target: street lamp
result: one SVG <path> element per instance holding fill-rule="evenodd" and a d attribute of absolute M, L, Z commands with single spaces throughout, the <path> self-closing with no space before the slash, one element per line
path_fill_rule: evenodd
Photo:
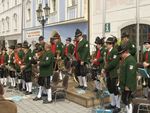
<path fill-rule="evenodd" d="M 47 3 L 43 9 L 42 8 L 42 4 L 39 4 L 39 6 L 37 10 L 36 9 L 37 16 L 37 20 L 41 23 L 42 27 L 42 34 L 44 38 L 44 27 L 46 22 L 47 22 L 49 14 L 50 14 L 50 8 L 49 8 Z M 43 11 L 44 9 L 45 16 L 43 15 Z"/>

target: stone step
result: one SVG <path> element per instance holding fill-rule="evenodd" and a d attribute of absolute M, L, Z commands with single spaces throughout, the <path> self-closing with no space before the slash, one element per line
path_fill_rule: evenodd
<path fill-rule="evenodd" d="M 95 106 L 101 104 L 102 100 L 103 99 L 97 98 L 96 93 L 95 93 L 91 90 L 95 89 L 91 87 L 93 87 L 93 82 L 91 81 L 92 82 L 88 82 L 88 90 L 85 90 L 85 91 L 74 87 L 78 85 L 77 84 L 72 78 L 69 80 L 69 87 L 67 91 L 67 99 L 71 101 L 81 105 L 85 107 L 90 107 Z M 107 103 L 111 101 L 110 100 L 109 97 L 105 97 L 103 100 L 103 103 Z"/>

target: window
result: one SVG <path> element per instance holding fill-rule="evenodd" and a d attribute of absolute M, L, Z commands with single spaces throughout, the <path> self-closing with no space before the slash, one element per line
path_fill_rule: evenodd
<path fill-rule="evenodd" d="M 5 22 L 3 18 L 2 20 L 2 32 L 6 31 L 5 30 Z"/>
<path fill-rule="evenodd" d="M 15 0 L 15 5 L 17 5 L 17 0 Z"/>
<path fill-rule="evenodd" d="M 31 1 L 29 0 L 26 2 L 26 13 L 27 17 L 25 18 L 28 20 L 26 21 L 31 20 Z"/>
<path fill-rule="evenodd" d="M 3 12 L 5 9 L 5 1 L 3 0 L 2 1 Z"/>
<path fill-rule="evenodd" d="M 77 0 L 68 0 L 68 7 L 69 7 L 73 6 L 77 4 Z"/>
<path fill-rule="evenodd" d="M 6 22 L 7 26 L 5 27 L 7 27 L 7 31 L 9 31 L 9 25 L 10 21 L 9 23 L 9 17 L 6 17 Z"/>
<path fill-rule="evenodd" d="M 52 13 L 56 11 L 56 2 L 58 1 L 54 0 L 50 0 L 50 9 L 51 7 L 50 12 Z"/>
<path fill-rule="evenodd" d="M 31 9 L 29 7 L 28 11 L 28 15 L 27 20 L 31 20 Z"/>
<path fill-rule="evenodd" d="M 17 30 L 17 16 L 16 12 L 13 16 L 14 28 L 14 30 Z"/>
<path fill-rule="evenodd" d="M 9 0 L 7 0 L 7 9 L 9 9 Z"/>

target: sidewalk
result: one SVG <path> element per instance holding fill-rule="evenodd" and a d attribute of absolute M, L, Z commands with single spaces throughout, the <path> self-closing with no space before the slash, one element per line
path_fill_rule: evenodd
<path fill-rule="evenodd" d="M 19 99 L 15 101 L 16 105 L 17 103 L 18 113 L 91 113 L 92 109 L 93 108 L 86 108 L 77 104 L 67 100 L 63 101 L 64 100 L 58 100 L 56 103 L 54 102 L 50 104 L 45 104 L 47 105 L 42 104 L 42 101 L 36 101 L 36 102 L 32 100 L 35 96 L 34 94 L 30 96 L 26 96 L 21 92 L 11 89 L 9 89 L 5 88 L 5 97 L 9 99 L 12 98 L 10 99 L 15 98 Z"/>

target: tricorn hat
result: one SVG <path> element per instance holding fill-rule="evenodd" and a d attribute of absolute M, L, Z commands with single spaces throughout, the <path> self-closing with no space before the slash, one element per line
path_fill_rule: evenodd
<path fill-rule="evenodd" d="M 35 50 L 36 53 L 40 52 L 44 50 L 42 46 L 38 46 Z"/>
<path fill-rule="evenodd" d="M 127 32 L 123 32 L 125 33 L 122 33 L 121 38 L 129 37 L 129 34 Z"/>
<path fill-rule="evenodd" d="M 45 37 L 41 36 L 39 37 L 39 41 L 41 41 L 45 39 L 43 38 Z"/>
<path fill-rule="evenodd" d="M 71 37 L 69 37 L 65 40 L 71 42 L 72 38 L 71 40 Z"/>
<path fill-rule="evenodd" d="M 108 37 L 106 41 L 106 43 L 109 43 L 114 44 L 115 42 L 113 37 Z"/>
<path fill-rule="evenodd" d="M 75 36 L 76 37 L 78 37 L 82 35 L 82 32 L 78 29 L 76 29 Z"/>
<path fill-rule="evenodd" d="M 148 43 L 149 45 L 150 43 L 150 39 L 148 39 L 144 41 L 144 44 Z"/>
<path fill-rule="evenodd" d="M 8 48 L 14 50 L 16 48 L 14 47 L 16 46 L 12 45 Z"/>
<path fill-rule="evenodd" d="M 1 51 L 2 50 L 3 51 L 7 51 L 6 47 L 2 47 Z"/>
<path fill-rule="evenodd" d="M 24 43 L 22 47 L 22 48 L 29 49 L 31 47 L 26 43 Z"/>
<path fill-rule="evenodd" d="M 103 44 L 103 40 L 101 39 L 99 38 L 101 37 L 96 37 L 95 42 L 97 44 Z"/>
<path fill-rule="evenodd" d="M 54 39 L 60 39 L 60 36 L 58 32 L 57 32 L 53 35 Z"/>
<path fill-rule="evenodd" d="M 127 45 L 123 44 L 119 46 L 118 46 L 117 50 L 118 48 L 118 54 L 122 54 L 123 52 L 127 51 Z"/>
<path fill-rule="evenodd" d="M 22 48 L 22 43 L 18 43 L 16 46 L 16 48 Z"/>

